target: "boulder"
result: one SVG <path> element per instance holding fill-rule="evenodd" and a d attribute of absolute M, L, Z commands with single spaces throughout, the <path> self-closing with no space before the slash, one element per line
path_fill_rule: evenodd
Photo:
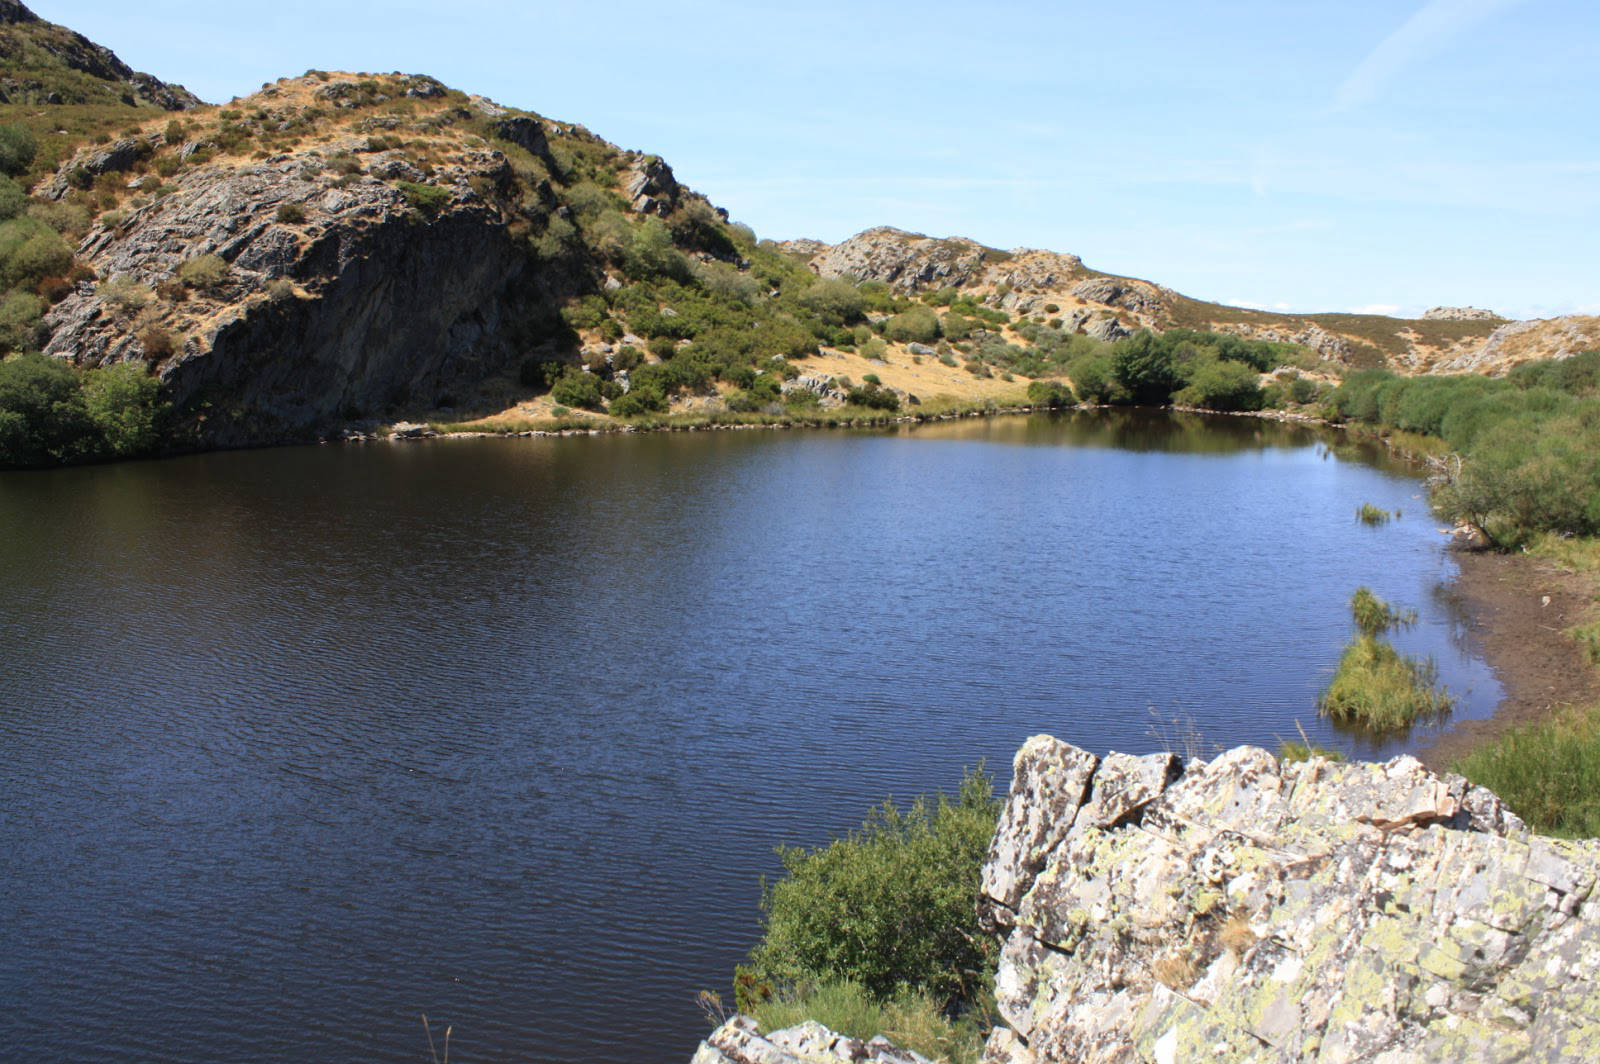
<path fill-rule="evenodd" d="M 1437 776 L 1408 756 L 1382 763 L 1283 762 L 1251 746 L 1183 766 L 1173 756 L 1100 758 L 1044 735 L 1028 740 L 1016 758 L 1014 779 L 982 877 L 980 910 L 1004 938 L 995 988 L 1003 1026 L 989 1038 L 985 1061 L 1023 1064 L 1053 1061 L 1317 1060 L 1321 1061 L 1564 1060 L 1590 1055 L 1600 1015 L 1599 841 L 1571 842 L 1536 837 L 1492 794 L 1457 776 Z"/>

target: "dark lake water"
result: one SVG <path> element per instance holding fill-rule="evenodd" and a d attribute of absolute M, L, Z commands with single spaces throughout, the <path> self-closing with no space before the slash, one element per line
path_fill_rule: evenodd
<path fill-rule="evenodd" d="M 0 477 L 0 1047 L 18 1061 L 426 1060 L 420 1013 L 454 1029 L 453 1061 L 686 1061 L 704 1029 L 694 992 L 721 989 L 758 932 L 758 877 L 775 871 L 774 845 L 825 842 L 882 798 L 954 787 L 964 767 L 986 758 L 1004 788 L 1011 755 L 1027 735 L 1046 731 L 1094 750 L 1151 751 L 1187 717 L 1209 744 L 1276 743 L 1297 733 L 1371 757 L 1407 746 L 1363 747 L 1317 720 L 1313 703 L 1350 632 L 1346 601 L 1360 583 L 1422 615 L 1401 648 L 1434 656 L 1467 717 L 1486 714 L 1499 694 L 1440 593 L 1454 569 L 1411 473 L 1293 426 L 1139 412 L 969 421 L 882 432 L 746 432 L 285 449 Z M 1377 530 L 1353 520 L 1363 501 L 1404 513 Z"/>

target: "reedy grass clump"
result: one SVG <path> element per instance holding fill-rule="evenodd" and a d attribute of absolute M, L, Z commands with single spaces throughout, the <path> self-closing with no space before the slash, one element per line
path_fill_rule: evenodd
<path fill-rule="evenodd" d="M 1357 521 L 1370 527 L 1379 527 L 1387 523 L 1397 515 L 1370 503 L 1363 502 L 1356 512 Z"/>
<path fill-rule="evenodd" d="M 1420 719 L 1438 719 L 1448 713 L 1454 701 L 1446 691 L 1436 687 L 1437 671 L 1433 661 L 1420 661 L 1398 653 L 1382 636 L 1392 628 L 1408 627 L 1416 622 L 1416 611 L 1399 611 L 1364 586 L 1357 589 L 1350 601 L 1351 614 L 1359 634 L 1345 649 L 1330 684 L 1318 699 L 1318 711 L 1337 724 L 1379 733 L 1403 731 Z"/>
<path fill-rule="evenodd" d="M 1541 833 L 1576 838 L 1600 837 L 1600 705 L 1580 710 L 1572 710 L 1551 720 L 1513 728 L 1452 764 L 1453 770 L 1496 793 L 1535 830 Z"/>
<path fill-rule="evenodd" d="M 1454 702 L 1449 693 L 1435 686 L 1437 675 L 1435 664 L 1402 655 L 1380 637 L 1362 634 L 1346 647 L 1330 684 L 1319 699 L 1319 711 L 1335 723 L 1380 733 L 1403 731 L 1420 719 L 1436 719 L 1446 715 Z"/>
<path fill-rule="evenodd" d="M 1363 585 L 1353 594 L 1350 604 L 1353 619 L 1361 634 L 1375 637 L 1382 635 L 1392 628 L 1407 628 L 1415 624 L 1417 617 L 1416 611 L 1398 611 Z"/>

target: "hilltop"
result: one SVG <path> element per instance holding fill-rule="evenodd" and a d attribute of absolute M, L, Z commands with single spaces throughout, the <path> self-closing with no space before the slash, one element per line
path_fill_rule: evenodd
<path fill-rule="evenodd" d="M 879 226 L 832 246 L 816 241 L 790 241 L 785 247 L 807 256 L 811 268 L 824 277 L 847 277 L 884 283 L 912 295 L 949 287 L 1021 316 L 1061 317 L 1066 328 L 1109 341 L 1143 330 L 1193 329 L 1303 346 L 1340 365 L 1355 368 L 1385 367 L 1400 372 L 1470 372 L 1500 374 L 1524 362 L 1564 357 L 1600 344 L 1600 318 L 1576 316 L 1516 323 L 1483 309 L 1437 307 L 1417 319 L 1338 313 L 1301 315 L 1270 312 L 1198 300 L 1151 282 L 1088 268 L 1078 256 L 1028 248 L 1001 250 L 961 237 L 939 239 Z"/>

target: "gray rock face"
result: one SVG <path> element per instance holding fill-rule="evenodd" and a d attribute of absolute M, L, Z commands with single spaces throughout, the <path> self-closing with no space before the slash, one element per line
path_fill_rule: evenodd
<path fill-rule="evenodd" d="M 37 191 L 39 195 L 54 200 L 61 200 L 71 190 L 69 175 L 78 170 L 82 170 L 92 177 L 129 170 L 139 159 L 149 156 L 153 148 L 153 141 L 138 138 L 123 138 L 106 147 L 97 147 L 81 150 L 49 179 L 41 184 Z"/>
<path fill-rule="evenodd" d="M 884 1064 L 930 1064 L 925 1057 L 909 1051 L 898 1049 L 881 1035 L 865 1042 L 839 1035 L 812 1021 L 762 1036 L 753 1020 L 739 1015 L 724 1023 L 703 1042 L 692 1059 L 692 1064 L 836 1064 L 840 1061 L 877 1062 Z"/>
<path fill-rule="evenodd" d="M 1156 286 L 1143 283 L 1103 277 L 1089 279 L 1074 286 L 1070 293 L 1076 298 L 1088 302 L 1114 307 L 1120 307 L 1143 315 L 1158 315 L 1166 310 Z"/>
<path fill-rule="evenodd" d="M 1125 327 L 1114 317 L 1103 317 L 1089 321 L 1083 327 L 1084 332 L 1092 338 L 1106 342 L 1111 342 L 1122 339 L 1132 334 L 1131 330 Z"/>
<path fill-rule="evenodd" d="M 925 287 L 961 286 L 975 280 L 983 273 L 985 248 L 975 242 L 961 238 L 939 240 L 888 227 L 880 227 L 863 232 L 820 253 L 809 264 L 812 270 L 825 278 L 850 277 L 862 281 L 879 281 L 907 293 Z"/>
<path fill-rule="evenodd" d="M 1438 306 L 1425 311 L 1422 316 L 1422 320 L 1475 320 L 1490 321 L 1503 320 L 1500 316 L 1491 310 L 1466 306 L 1462 307 Z"/>
<path fill-rule="evenodd" d="M 637 212 L 665 216 L 671 213 L 677 206 L 680 189 L 671 169 L 659 156 L 648 155 L 642 157 L 634 163 L 624 181 L 624 191 L 630 202 L 631 209 Z"/>
<path fill-rule="evenodd" d="M 534 273 L 525 247 L 507 232 L 498 211 L 475 193 L 472 181 L 498 183 L 508 170 L 503 155 L 485 151 L 435 171 L 432 181 L 451 195 L 439 216 L 426 220 L 413 211 L 401 190 L 369 176 L 341 184 L 307 166 L 304 156 L 285 157 L 238 169 L 205 166 L 179 177 L 176 192 L 132 212 L 114 232 L 97 227 L 87 235 L 78 254 L 105 280 L 126 276 L 151 288 L 172 285 L 181 265 L 201 255 L 217 255 L 230 265 L 222 284 L 160 307 L 158 324 L 173 336 L 179 350 L 156 366 L 176 407 L 194 417 L 199 441 L 215 447 L 312 437 L 350 418 L 431 404 L 512 364 L 523 355 L 508 324 L 584 280 L 571 270 Z M 137 326 L 100 298 L 103 282 L 84 284 L 50 311 L 47 353 L 90 366 L 146 357 Z M 296 221 L 279 220 L 278 208 L 297 206 Z"/>
<path fill-rule="evenodd" d="M 1435 777 L 1409 756 L 1380 764 L 1284 763 L 1249 746 L 1181 767 L 1174 758 L 1096 757 L 1048 737 L 1034 737 L 1017 754 L 1014 779 L 983 874 L 980 913 L 1004 938 L 996 995 L 1005 1024 L 988 1040 L 987 1062 L 1281 1060 L 1416 1062 L 1592 1059 L 1600 1010 L 1599 841 L 1567 842 L 1533 836 L 1493 795 L 1457 777 Z"/>

